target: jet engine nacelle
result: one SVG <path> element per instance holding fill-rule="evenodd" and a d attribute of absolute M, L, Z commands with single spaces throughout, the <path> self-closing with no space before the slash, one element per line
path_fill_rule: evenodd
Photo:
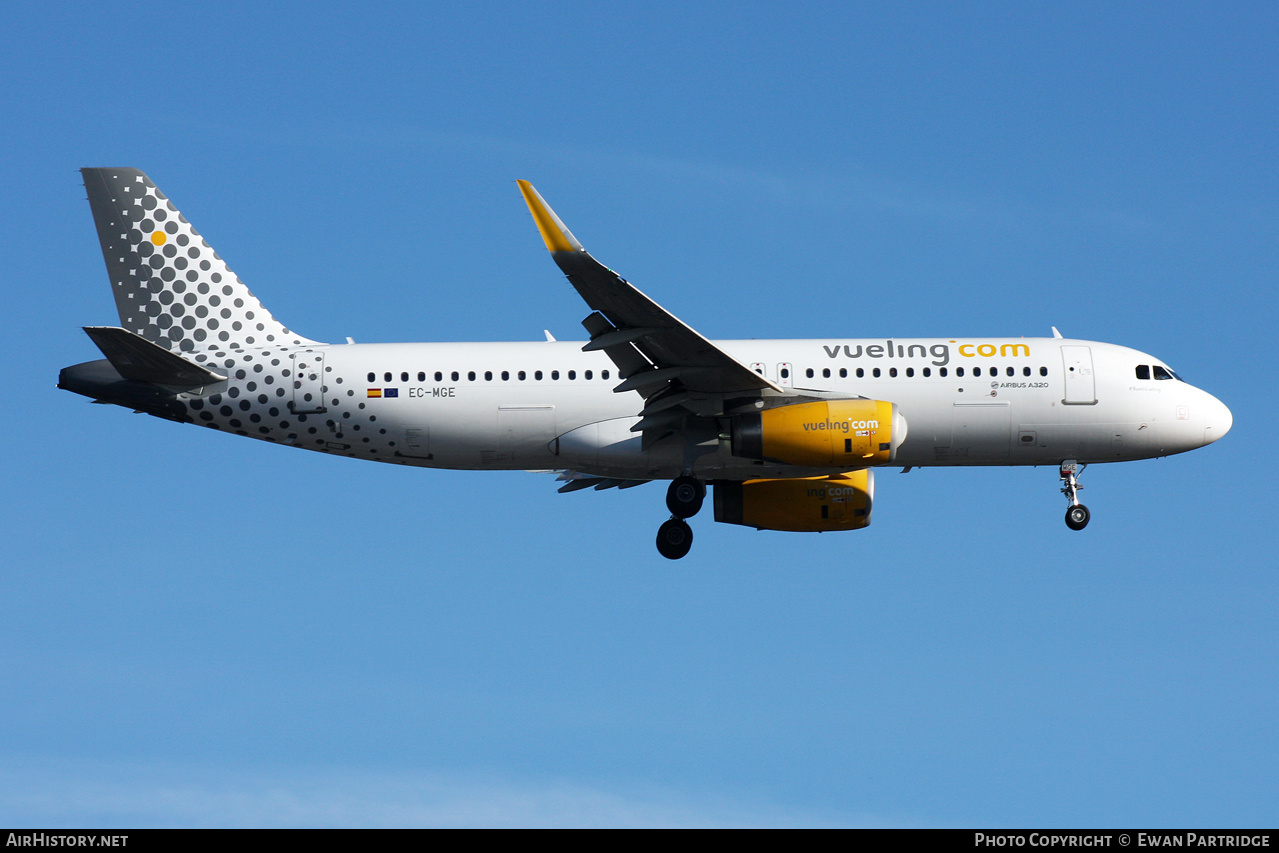
<path fill-rule="evenodd" d="M 733 418 L 731 436 L 733 455 L 744 458 L 771 461 L 812 468 L 832 468 L 889 464 L 907 435 L 906 422 L 895 404 L 883 401 L 858 399 L 791 404 Z"/>
<path fill-rule="evenodd" d="M 863 470 L 823 477 L 713 482 L 715 521 L 779 531 L 810 532 L 860 529 L 870 525 L 874 486 L 873 470 Z"/>

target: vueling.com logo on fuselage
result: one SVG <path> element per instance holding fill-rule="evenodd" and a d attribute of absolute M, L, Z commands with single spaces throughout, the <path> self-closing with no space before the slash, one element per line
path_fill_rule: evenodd
<path fill-rule="evenodd" d="M 943 343 L 896 343 L 892 340 L 886 340 L 883 344 L 877 343 L 871 344 L 867 343 L 823 345 L 823 349 L 829 358 L 834 359 L 841 356 L 852 359 L 868 358 L 873 359 L 900 359 L 931 358 L 931 364 L 944 367 L 950 363 L 952 355 L 951 344 L 957 344 L 956 339 Z M 959 356 L 967 358 L 983 357 L 1030 358 L 1030 346 L 1024 343 L 966 343 L 956 347 Z"/>
<path fill-rule="evenodd" d="M 834 421 L 827 420 L 801 424 L 805 431 L 836 431 L 847 433 L 853 430 L 877 430 L 879 426 L 878 420 L 856 420 Z"/>

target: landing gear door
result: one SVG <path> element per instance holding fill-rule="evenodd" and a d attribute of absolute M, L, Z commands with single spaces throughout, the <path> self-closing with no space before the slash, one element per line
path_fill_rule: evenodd
<path fill-rule="evenodd" d="M 1061 349 L 1064 371 L 1064 385 L 1065 393 L 1062 403 L 1068 405 L 1093 405 L 1097 403 L 1095 392 L 1095 379 L 1090 347 L 1084 346 L 1063 345 Z"/>
<path fill-rule="evenodd" d="M 299 414 L 321 413 L 327 410 L 324 404 L 323 393 L 324 351 L 306 351 L 293 354 L 293 397 L 291 403 L 292 413 Z"/>

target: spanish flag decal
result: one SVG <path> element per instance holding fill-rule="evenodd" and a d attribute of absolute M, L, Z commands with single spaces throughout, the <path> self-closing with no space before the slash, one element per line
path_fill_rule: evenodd
<path fill-rule="evenodd" d="M 378 388 L 369 388 L 367 391 L 367 398 L 378 398 L 382 397 L 382 389 Z"/>

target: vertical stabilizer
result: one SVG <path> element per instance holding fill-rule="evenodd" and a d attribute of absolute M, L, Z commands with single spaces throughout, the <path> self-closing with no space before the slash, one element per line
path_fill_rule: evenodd
<path fill-rule="evenodd" d="M 123 328 L 167 349 L 193 352 L 316 343 L 294 333 L 276 321 L 168 199 L 142 171 L 130 168 L 85 168 L 81 170 Z"/>

